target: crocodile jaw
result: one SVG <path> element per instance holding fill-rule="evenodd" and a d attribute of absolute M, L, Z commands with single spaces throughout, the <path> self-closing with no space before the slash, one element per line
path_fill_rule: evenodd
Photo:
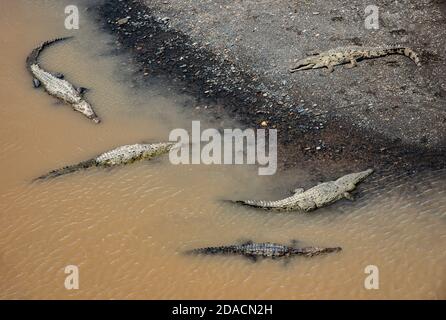
<path fill-rule="evenodd" d="M 322 254 L 337 252 L 341 251 L 343 249 L 340 247 L 331 247 L 326 248 L 318 247 L 307 247 L 303 248 L 294 248 L 293 250 L 293 254 L 302 255 L 307 256 L 305 257 L 310 257 Z"/>
<path fill-rule="evenodd" d="M 357 184 L 361 182 L 367 178 L 367 177 L 373 173 L 373 169 L 370 169 L 357 173 L 352 174 L 354 175 L 353 179 L 352 179 L 354 184 Z"/>
<path fill-rule="evenodd" d="M 93 110 L 91 106 L 87 101 L 83 100 L 82 100 L 78 103 L 76 103 L 72 105 L 75 110 L 83 114 L 97 124 L 100 123 L 100 119 L 97 116 Z"/>
<path fill-rule="evenodd" d="M 369 169 L 364 171 L 356 173 L 349 174 L 337 179 L 335 183 L 342 188 L 344 188 L 347 192 L 355 189 L 356 185 L 366 179 L 369 175 L 373 173 L 373 169 Z"/>
<path fill-rule="evenodd" d="M 304 70 L 311 69 L 315 67 L 315 63 L 308 63 L 302 62 L 291 68 L 289 69 L 291 70 L 288 71 L 293 72 Z"/>

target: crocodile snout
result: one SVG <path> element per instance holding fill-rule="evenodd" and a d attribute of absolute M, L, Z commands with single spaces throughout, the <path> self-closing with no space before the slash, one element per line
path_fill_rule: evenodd
<path fill-rule="evenodd" d="M 358 173 L 358 179 L 357 177 L 358 182 L 360 182 L 364 180 L 366 178 L 373 173 L 373 169 L 368 169 L 362 172 Z"/>

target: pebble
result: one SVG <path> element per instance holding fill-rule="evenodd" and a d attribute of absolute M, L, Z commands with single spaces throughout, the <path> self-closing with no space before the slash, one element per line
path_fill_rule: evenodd
<path fill-rule="evenodd" d="M 116 24 L 121 25 L 125 24 L 129 21 L 130 17 L 131 16 L 127 16 L 127 17 L 120 19 L 116 22 Z"/>

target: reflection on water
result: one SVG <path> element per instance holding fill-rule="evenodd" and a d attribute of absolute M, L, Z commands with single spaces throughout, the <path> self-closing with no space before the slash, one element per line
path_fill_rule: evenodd
<path fill-rule="evenodd" d="M 66 106 L 54 104 L 54 100 L 41 90 L 34 90 L 23 59 L 40 41 L 68 33 L 63 28 L 63 7 L 55 1 L 40 2 L 7 0 L 1 3 L 2 54 L 0 80 L 0 167 L 2 179 L 0 190 L 0 298 L 280 298 L 446 298 L 445 272 L 446 252 L 445 211 L 446 170 L 399 177 L 376 174 L 359 187 L 359 197 L 354 203 L 343 201 L 308 215 L 266 212 L 229 204 L 219 200 L 229 198 L 253 198 L 278 199 L 297 186 L 309 187 L 313 183 L 311 173 L 293 170 L 273 176 L 258 177 L 256 168 L 244 166 L 172 166 L 166 157 L 125 167 L 102 170 L 92 169 L 41 183 L 29 183 L 32 179 L 52 169 L 80 161 L 122 144 L 166 140 L 171 129 L 179 127 L 189 128 L 192 117 L 179 107 L 187 97 L 162 94 L 158 87 L 151 90 L 132 89 L 127 79 L 129 68 L 124 57 L 107 55 L 114 43 L 85 19 L 81 20 L 81 28 L 72 42 L 52 47 L 40 58 L 44 68 L 65 73 L 74 84 L 92 88 L 87 97 L 104 122 L 96 126 Z M 305 245 L 342 246 L 342 253 L 308 259 L 296 258 L 287 264 L 277 261 L 265 260 L 254 264 L 239 257 L 197 257 L 184 255 L 183 251 L 196 247 L 234 243 L 241 239 L 288 243 L 295 238 Z M 375 264 L 380 269 L 380 290 L 364 290 L 364 267 Z M 80 269 L 80 289 L 69 291 L 64 288 L 64 268 L 72 263 Z"/>

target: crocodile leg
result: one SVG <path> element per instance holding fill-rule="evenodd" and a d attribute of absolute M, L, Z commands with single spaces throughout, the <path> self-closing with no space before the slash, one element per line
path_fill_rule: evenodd
<path fill-rule="evenodd" d="M 253 244 L 253 241 L 249 239 L 241 239 L 238 241 L 239 245 L 243 246 L 244 245 L 248 245 Z"/>
<path fill-rule="evenodd" d="M 53 73 L 54 76 L 59 79 L 64 79 L 64 74 L 63 74 L 59 72 L 57 72 Z"/>
<path fill-rule="evenodd" d="M 90 89 L 88 89 L 84 87 L 79 87 L 75 89 L 77 90 L 76 91 L 81 95 L 82 95 L 88 91 Z"/>
<path fill-rule="evenodd" d="M 334 67 L 333 64 L 329 64 L 325 67 L 327 67 L 327 73 L 332 73 L 334 71 Z"/>
<path fill-rule="evenodd" d="M 249 260 L 254 263 L 257 262 L 258 258 L 257 256 L 253 255 L 244 255 L 244 257 L 245 257 Z"/>
<path fill-rule="evenodd" d="M 317 207 L 316 203 L 309 199 L 301 199 L 298 205 L 299 208 L 304 211 L 307 212 L 317 209 Z"/>
<path fill-rule="evenodd" d="M 41 85 L 41 83 L 38 79 L 34 78 L 33 79 L 33 87 L 36 88 L 40 87 Z"/>
<path fill-rule="evenodd" d="M 347 192 L 346 191 L 343 195 L 345 198 L 351 201 L 354 201 L 355 200 L 353 195 L 351 193 Z"/>
<path fill-rule="evenodd" d="M 348 69 L 356 67 L 358 64 L 357 65 L 357 60 L 355 59 L 351 59 L 350 62 L 351 63 L 347 65 L 346 68 L 350 68 Z"/>
<path fill-rule="evenodd" d="M 353 201 L 355 200 L 355 197 L 349 192 L 344 192 L 344 198 L 348 200 Z"/>

